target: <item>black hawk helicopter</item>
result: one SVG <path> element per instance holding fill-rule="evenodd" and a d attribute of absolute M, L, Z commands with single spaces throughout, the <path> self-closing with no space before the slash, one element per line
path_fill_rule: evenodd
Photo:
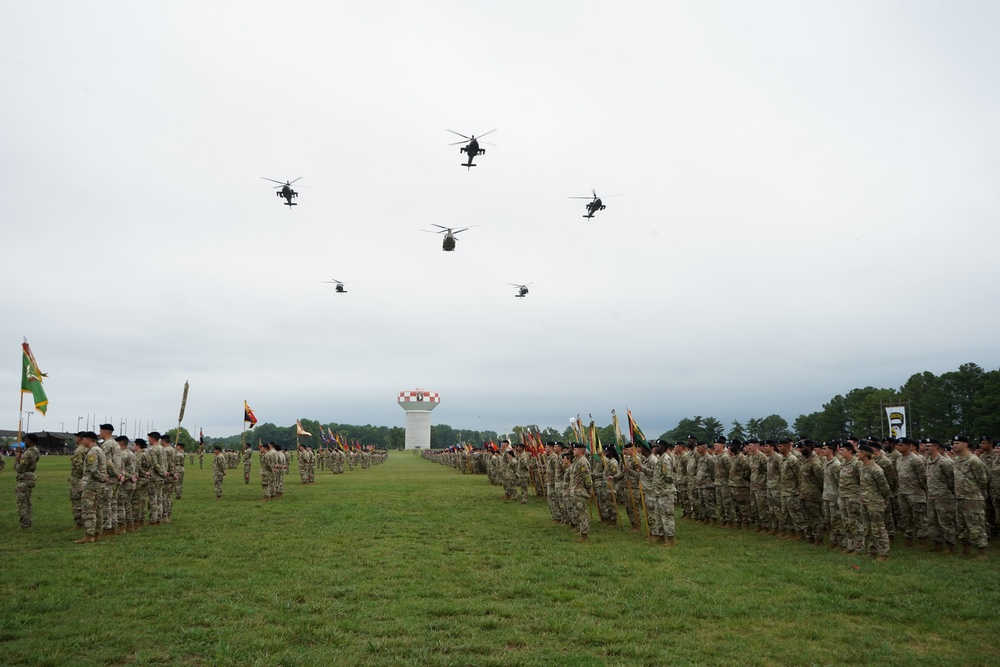
<path fill-rule="evenodd" d="M 276 192 L 276 196 L 286 199 L 285 205 L 290 207 L 298 204 L 292 201 L 292 198 L 297 198 L 298 193 L 291 188 L 291 185 L 301 179 L 303 177 L 299 177 L 291 181 L 287 181 L 283 183 L 279 181 L 261 176 L 262 179 L 280 184 L 274 188 L 276 189 L 280 186 L 280 191 Z"/>
<path fill-rule="evenodd" d="M 515 296 L 515 298 L 524 298 L 529 292 L 528 287 L 534 284 L 533 283 L 523 284 L 514 284 L 512 283 L 508 285 L 514 286 L 518 288 L 518 292 Z"/>
<path fill-rule="evenodd" d="M 466 144 L 459 150 L 466 153 L 468 157 L 468 161 L 460 166 L 466 166 L 469 171 L 472 166 L 477 166 L 472 162 L 475 156 L 485 154 L 485 149 L 480 148 L 479 141 L 474 134 L 471 138 L 451 130 L 445 130 L 458 136 L 463 137 L 464 141 L 456 142 L 448 145 L 455 146 L 453 145 Z M 496 128 L 479 136 L 481 138 L 496 131 Z"/>
<path fill-rule="evenodd" d="M 596 190 L 592 189 L 592 197 L 569 197 L 572 199 L 586 199 L 590 200 L 586 205 L 587 214 L 582 217 L 589 219 L 593 218 L 596 212 L 604 210 L 607 207 L 603 203 L 600 197 L 596 196 Z M 610 195 L 613 196 L 621 196 L 619 195 Z"/>
<path fill-rule="evenodd" d="M 334 279 L 327 281 L 322 281 L 325 283 L 332 283 L 336 285 L 335 290 L 336 294 L 344 294 L 348 291 L 344 288 L 345 282 Z M 354 282 L 352 281 L 346 281 L 349 282 Z"/>
<path fill-rule="evenodd" d="M 444 251 L 449 252 L 454 251 L 457 240 L 454 235 L 476 226 L 475 225 L 459 229 L 448 228 L 431 222 L 432 226 L 440 227 L 440 231 L 428 230 L 420 230 L 430 233 L 441 234 L 445 234 L 443 241 L 442 248 Z"/>

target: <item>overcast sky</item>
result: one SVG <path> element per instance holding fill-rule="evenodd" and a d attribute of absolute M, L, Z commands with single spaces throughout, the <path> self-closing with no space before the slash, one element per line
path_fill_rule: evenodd
<path fill-rule="evenodd" d="M 730 422 L 777 413 L 790 420 L 859 385 L 898 387 L 915 371 L 946 372 L 969 360 L 996 369 L 1000 114 L 1000 5 L 990 2 L 533 2 L 8 2 L 0 29 L 4 100 L 0 108 L 0 244 L 7 258 L 0 332 L 8 361 L 0 366 L 0 386 L 11 387 L 2 428 L 15 428 L 21 340 L 26 336 L 48 380 L 49 416 L 32 415 L 31 430 L 71 428 L 86 414 L 170 428 L 176 420 L 184 380 L 192 384 L 184 425 L 216 437 L 239 432 L 244 398 L 261 420 L 286 425 L 301 416 L 328 422 L 404 425 L 395 393 L 418 387 L 442 393 L 433 423 L 504 432 L 517 423 L 565 428 L 571 415 L 592 413 L 600 424 L 627 405 L 651 437 L 698 413 Z M 470 172 L 447 130 L 476 135 L 498 128 Z M 302 176 L 296 208 L 283 206 L 263 177 L 285 180 Z M 467 226 L 454 253 L 441 252 L 440 238 L 420 231 L 430 225 Z M 612 197 L 592 221 L 582 217 L 590 189 Z M 346 295 L 335 295 L 330 278 L 351 282 Z M 534 283 L 524 300 L 507 283 Z"/>

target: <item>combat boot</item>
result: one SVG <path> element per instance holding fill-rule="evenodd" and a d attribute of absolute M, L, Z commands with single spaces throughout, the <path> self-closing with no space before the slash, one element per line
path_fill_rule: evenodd
<path fill-rule="evenodd" d="M 934 546 L 927 551 L 930 552 L 941 552 L 942 550 L 942 543 L 940 542 L 934 542 Z"/>
<path fill-rule="evenodd" d="M 86 536 L 82 538 L 74 541 L 74 543 L 79 544 L 89 543 L 96 542 L 97 540 L 96 536 Z"/>
<path fill-rule="evenodd" d="M 954 545 L 950 544 L 945 544 L 944 546 L 943 555 L 953 555 L 954 553 Z"/>
<path fill-rule="evenodd" d="M 664 547 L 671 548 L 676 546 L 675 541 L 675 536 L 667 536 L 663 544 Z"/>
<path fill-rule="evenodd" d="M 978 548 L 977 555 L 972 558 L 972 560 L 980 561 L 987 560 L 988 558 L 987 552 L 986 548 Z"/>
<path fill-rule="evenodd" d="M 875 562 L 886 562 L 890 559 L 888 558 L 890 557 L 886 556 L 879 555 L 874 558 Z"/>
<path fill-rule="evenodd" d="M 589 541 L 589 536 L 586 532 L 580 535 L 580 537 L 574 542 L 579 543 L 585 543 Z"/>
<path fill-rule="evenodd" d="M 961 556 L 970 556 L 971 554 L 971 546 L 967 544 L 963 544 Z"/>

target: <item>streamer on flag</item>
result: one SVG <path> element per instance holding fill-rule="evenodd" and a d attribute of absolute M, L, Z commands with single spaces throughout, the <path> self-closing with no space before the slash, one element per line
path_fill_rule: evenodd
<path fill-rule="evenodd" d="M 189 385 L 188 381 L 186 381 L 184 387 L 182 398 L 182 402 L 180 408 L 178 422 L 179 425 L 183 420 L 184 415 L 186 407 L 186 402 L 188 397 Z"/>
<path fill-rule="evenodd" d="M 47 410 L 48 400 L 42 385 L 42 378 L 48 376 L 41 372 L 26 340 L 22 344 L 23 351 L 22 360 L 22 370 L 21 393 L 32 393 L 35 409 L 44 416 Z"/>
<path fill-rule="evenodd" d="M 296 434 L 298 436 L 311 436 L 312 434 L 304 430 L 299 420 L 296 420 L 296 425 L 297 429 Z"/>
<path fill-rule="evenodd" d="M 641 443 L 646 443 L 646 438 L 638 425 L 637 425 L 632 416 L 630 410 L 627 409 L 627 414 L 630 436 L 632 445 L 637 446 Z"/>

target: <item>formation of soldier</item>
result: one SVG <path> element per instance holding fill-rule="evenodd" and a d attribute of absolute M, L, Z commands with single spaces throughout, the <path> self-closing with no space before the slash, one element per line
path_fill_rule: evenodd
<path fill-rule="evenodd" d="M 867 554 L 879 562 L 889 559 L 891 541 L 902 532 L 905 547 L 929 547 L 927 551 L 951 554 L 961 542 L 963 555 L 985 560 L 990 535 L 1000 528 L 1000 454 L 994 453 L 994 439 L 980 436 L 978 446 L 963 434 L 950 439 L 871 438 L 817 443 L 807 439 L 751 440 L 745 443 L 720 436 L 711 446 L 692 438 L 672 444 L 662 440 L 624 445 L 620 456 L 615 446 L 589 456 L 585 445 L 551 442 L 529 454 L 524 446 L 503 441 L 499 447 L 465 448 L 423 452 L 425 458 L 471 474 L 486 474 L 491 484 L 503 487 L 503 501 L 527 502 L 527 484 L 535 486 L 536 496 L 546 498 L 552 521 L 573 527 L 587 542 L 592 504 L 603 524 L 618 525 L 622 505 L 632 531 L 646 530 L 647 539 L 669 547 L 675 545 L 677 508 L 681 518 L 730 529 L 753 530 L 788 540 L 805 542 L 850 554 Z"/>

